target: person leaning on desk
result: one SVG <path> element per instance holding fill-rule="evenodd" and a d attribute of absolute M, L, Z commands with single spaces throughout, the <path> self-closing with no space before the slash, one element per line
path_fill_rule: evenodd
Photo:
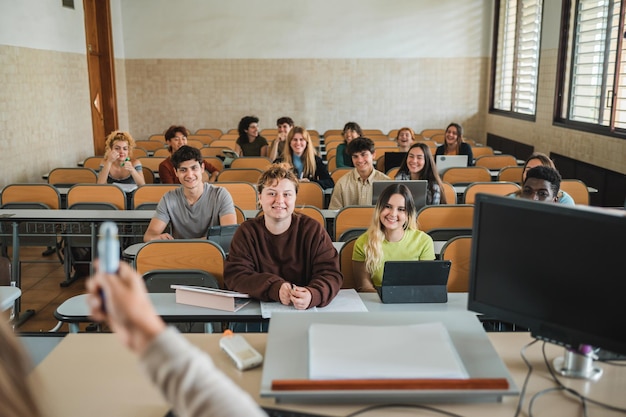
<path fill-rule="evenodd" d="M 159 389 L 178 417 L 266 416 L 252 398 L 219 370 L 215 366 L 209 356 L 191 344 L 175 328 L 167 327 L 157 314 L 149 299 L 142 277 L 127 264 L 122 262 L 116 275 L 98 272 L 87 281 L 88 301 L 91 315 L 95 321 L 106 322 L 122 342 L 132 351 L 138 355 L 141 366 Z M 7 323 L 0 319 L 0 415 L 15 417 L 38 417 L 43 415 L 35 393 L 41 386 L 28 386 L 27 379 L 31 368 L 24 349 L 17 341 Z"/>
<path fill-rule="evenodd" d="M 296 197 L 299 183 L 290 166 L 284 163 L 273 165 L 260 176 L 257 187 L 263 215 L 247 221 L 240 225 L 231 242 L 230 251 L 224 266 L 224 281 L 228 289 L 248 294 L 252 297 L 264 301 L 276 301 L 286 305 L 292 304 L 297 309 L 305 309 L 318 306 L 326 306 L 337 294 L 343 283 L 343 276 L 340 271 L 338 255 L 329 235 L 319 223 L 306 215 L 294 213 Z"/>

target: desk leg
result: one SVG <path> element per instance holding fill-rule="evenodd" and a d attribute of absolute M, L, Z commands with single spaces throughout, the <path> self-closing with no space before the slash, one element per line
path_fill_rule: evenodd
<path fill-rule="evenodd" d="M 19 256 L 20 249 L 19 236 L 19 222 L 12 222 L 12 241 L 13 249 L 11 262 L 12 266 L 11 274 L 12 284 L 21 289 L 21 276 Z M 23 294 L 14 302 L 14 316 L 12 322 L 12 327 L 17 328 L 29 319 L 35 314 L 35 310 L 28 310 L 22 313 L 21 310 L 21 301 Z"/>
<path fill-rule="evenodd" d="M 78 333 L 79 331 L 79 325 L 80 324 L 71 322 L 70 324 L 69 322 L 69 332 L 72 333 Z"/>

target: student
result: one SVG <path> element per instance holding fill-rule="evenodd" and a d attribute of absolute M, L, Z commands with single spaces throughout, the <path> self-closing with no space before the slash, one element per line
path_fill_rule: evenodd
<path fill-rule="evenodd" d="M 337 294 L 343 282 L 343 277 L 340 271 L 338 255 L 328 234 L 318 222 L 305 215 L 294 213 L 295 202 L 298 189 L 298 181 L 288 165 L 283 163 L 273 165 L 261 175 L 257 187 L 263 215 L 247 221 L 240 225 L 232 240 L 224 271 L 224 282 L 228 289 L 242 292 L 262 301 L 275 301 L 302 310 L 317 306 L 322 307 L 328 305 Z"/>
<path fill-rule="evenodd" d="M 344 142 L 337 147 L 336 158 L 336 164 L 338 168 L 343 167 L 354 167 L 353 160 L 352 162 L 351 156 L 348 152 L 347 148 L 350 142 L 355 139 L 362 136 L 362 130 L 358 123 L 354 122 L 349 122 L 344 125 L 342 135 L 344 138 Z"/>
<path fill-rule="evenodd" d="M 142 167 L 141 162 L 132 158 L 132 152 L 135 146 L 135 141 L 128 132 L 114 131 L 107 138 L 105 144 L 105 155 L 100 167 L 97 179 L 97 183 L 101 184 L 112 183 L 130 184 L 145 185 L 145 180 L 142 171 Z"/>
<path fill-rule="evenodd" d="M 160 183 L 169 184 L 181 184 L 176 174 L 176 171 L 171 161 L 171 154 L 175 153 L 179 148 L 187 144 L 187 136 L 189 135 L 189 131 L 183 126 L 179 126 L 171 125 L 164 134 L 170 154 L 164 161 L 159 164 L 159 175 Z M 212 165 L 205 162 L 205 168 L 210 174 L 209 181 L 214 182 L 219 174 L 219 170 Z"/>
<path fill-rule="evenodd" d="M 435 260 L 433 240 L 429 235 L 419 230 L 416 222 L 417 212 L 413 198 L 408 188 L 402 184 L 393 184 L 383 190 L 377 202 L 372 221 L 367 231 L 356 240 L 353 252 L 353 274 L 357 291 L 366 292 L 375 292 L 375 286 L 381 286 L 382 278 L 385 260 Z"/>
<path fill-rule="evenodd" d="M 259 156 L 268 157 L 268 143 L 266 139 L 259 135 L 258 117 L 253 116 L 245 116 L 240 121 L 238 127 L 239 137 L 236 142 L 235 152 L 240 156 Z"/>
<path fill-rule="evenodd" d="M 321 158 L 317 156 L 310 135 L 307 130 L 301 127 L 297 126 L 290 131 L 287 141 L 288 145 L 288 151 L 284 153 L 282 157 L 275 160 L 274 163 L 283 162 L 289 163 L 300 182 L 316 182 L 324 189 L 331 188 L 334 186 L 334 182 Z"/>
<path fill-rule="evenodd" d="M 266 416 L 252 398 L 217 368 L 209 356 L 182 337 L 175 328 L 166 326 L 155 310 L 149 299 L 142 277 L 127 264 L 121 261 L 119 271 L 116 275 L 99 272 L 87 281 L 88 301 L 92 318 L 99 322 L 106 322 L 124 344 L 138 356 L 140 364 L 148 376 L 161 392 L 177 416 L 210 416 L 214 417 L 229 416 Z M 105 294 L 103 303 L 102 293 Z"/>
<path fill-rule="evenodd" d="M 398 148 L 398 152 L 386 152 L 384 155 L 384 168 L 387 172 L 391 169 L 400 166 L 405 158 L 408 151 L 415 141 L 415 135 L 413 130 L 408 127 L 404 127 L 399 130 L 395 139 Z"/>
<path fill-rule="evenodd" d="M 183 146 L 172 155 L 172 162 L 176 170 L 176 174 L 182 186 L 165 194 L 158 203 L 155 213 L 144 235 L 144 243 L 153 240 L 189 239 L 206 237 L 208 226 L 236 224 L 236 216 L 232 198 L 226 189 L 203 182 L 202 177 L 204 170 L 204 164 L 201 153 L 198 149 L 188 146 Z M 173 236 L 164 232 L 170 221 L 173 229 Z"/>
<path fill-rule="evenodd" d="M 553 168 L 540 165 L 527 171 L 520 195 L 521 198 L 537 201 L 558 203 L 558 196 L 561 180 L 560 174 Z"/>
<path fill-rule="evenodd" d="M 409 127 L 402 127 L 398 132 L 395 140 L 397 144 L 398 148 L 398 152 L 408 152 L 410 147 L 414 144 L 415 139 L 415 135 L 413 130 Z"/>
<path fill-rule="evenodd" d="M 328 208 L 334 211 L 349 205 L 372 205 L 372 200 L 373 188 L 372 181 L 389 180 L 390 178 L 381 172 L 374 169 L 373 162 L 375 155 L 375 146 L 373 141 L 368 138 L 360 137 L 351 141 L 348 146 L 348 152 L 351 156 L 355 168 L 350 172 L 346 174 L 337 181 L 334 188 Z"/>
<path fill-rule="evenodd" d="M 538 152 L 534 153 L 528 158 L 523 166 L 522 178 L 522 182 L 524 182 L 526 178 L 527 172 L 531 169 L 538 166 L 544 166 L 552 168 L 556 170 L 554 162 L 546 155 L 542 153 Z M 575 205 L 573 198 L 566 192 L 561 189 L 558 194 L 558 203 L 568 205 Z"/>
<path fill-rule="evenodd" d="M 417 143 L 412 145 L 409 149 L 406 157 L 402 163 L 395 179 L 400 180 L 428 180 L 426 204 L 430 205 L 447 204 L 445 193 L 443 191 L 443 185 L 439 175 L 429 147 L 423 143 Z"/>
<path fill-rule="evenodd" d="M 445 140 L 443 144 L 437 148 L 435 155 L 468 155 L 468 166 L 472 166 L 474 164 L 471 146 L 463 141 L 463 130 L 460 124 L 454 123 L 450 123 L 446 129 L 445 134 Z"/>
<path fill-rule="evenodd" d="M 289 117 L 282 117 L 277 120 L 277 126 L 278 134 L 276 138 L 272 143 L 269 153 L 269 159 L 273 161 L 283 156 L 284 149 L 287 137 L 290 131 L 294 125 L 294 121 Z"/>

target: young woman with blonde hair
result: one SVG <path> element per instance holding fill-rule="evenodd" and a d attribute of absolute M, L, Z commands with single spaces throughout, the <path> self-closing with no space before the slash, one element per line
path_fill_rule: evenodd
<path fill-rule="evenodd" d="M 353 263 L 353 273 L 357 291 L 366 292 L 374 292 L 376 287 L 381 285 L 385 260 L 435 260 L 433 240 L 429 235 L 419 230 L 416 219 L 417 211 L 413 198 L 408 187 L 402 184 L 393 184 L 383 190 L 377 202 L 371 224 L 365 233 L 356 240 L 352 257 Z"/>
<path fill-rule="evenodd" d="M 282 158 L 278 158 L 275 162 L 284 162 L 292 166 L 295 174 L 300 182 L 316 182 L 324 189 L 334 187 L 334 182 L 321 158 L 317 155 L 309 133 L 304 127 L 295 126 L 290 131 L 287 138 L 287 147 L 284 149 Z"/>
<path fill-rule="evenodd" d="M 112 183 L 132 184 L 143 185 L 146 183 L 143 175 L 141 162 L 131 157 L 136 144 L 129 132 L 113 131 L 107 138 L 105 145 L 105 153 L 104 158 L 100 166 L 97 182 L 101 184 Z"/>

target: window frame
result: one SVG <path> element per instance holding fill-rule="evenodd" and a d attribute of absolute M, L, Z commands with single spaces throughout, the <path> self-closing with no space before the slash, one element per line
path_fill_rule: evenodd
<path fill-rule="evenodd" d="M 574 34 L 570 37 L 570 22 L 572 18 L 572 7 L 577 0 L 562 0 L 561 19 L 559 42 L 557 60 L 557 67 L 553 115 L 553 125 L 556 126 L 600 135 L 613 137 L 622 139 L 626 139 L 626 128 L 615 128 L 613 119 L 608 126 L 604 126 L 597 123 L 591 123 L 572 120 L 563 116 L 565 108 L 572 99 L 568 90 L 566 92 L 568 75 L 566 72 L 569 66 L 568 59 L 568 48 L 570 43 L 574 41 Z M 614 112 L 616 101 L 620 95 L 614 93 L 616 84 L 614 81 L 614 88 L 612 96 L 612 104 L 611 111 Z M 624 19 L 626 4 L 624 4 L 620 19 Z M 621 60 L 621 51 L 618 47 L 616 59 Z M 626 65 L 622 71 L 626 78 Z M 617 70 L 615 76 L 616 79 L 619 73 Z"/>
<path fill-rule="evenodd" d="M 533 114 L 521 113 L 517 111 L 499 109 L 495 107 L 496 87 L 496 79 L 498 59 L 499 24 L 502 17 L 500 14 L 501 3 L 508 0 L 497 0 L 494 2 L 493 37 L 491 59 L 489 98 L 489 114 L 499 115 L 529 121 L 536 121 L 538 104 L 541 51 L 542 40 L 544 0 L 540 0 L 541 6 L 541 15 L 539 27 L 539 37 L 537 46 L 538 50 L 537 57 L 537 67 L 536 65 L 537 74 L 535 82 L 537 87 L 534 93 L 534 110 Z M 516 34 L 515 41 L 516 50 L 519 40 Z M 517 31 L 517 20 L 516 18 L 516 33 Z"/>

